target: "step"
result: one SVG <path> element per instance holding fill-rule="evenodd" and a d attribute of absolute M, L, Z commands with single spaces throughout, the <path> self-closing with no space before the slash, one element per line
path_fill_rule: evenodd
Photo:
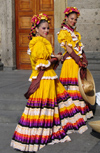
<path fill-rule="evenodd" d="M 94 115 L 96 116 L 100 116 L 100 106 L 98 105 L 97 104 L 95 110 Z"/>

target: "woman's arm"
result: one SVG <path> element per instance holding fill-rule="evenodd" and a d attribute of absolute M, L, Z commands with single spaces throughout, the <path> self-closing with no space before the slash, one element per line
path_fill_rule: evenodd
<path fill-rule="evenodd" d="M 66 49 L 71 57 L 75 60 L 75 61 L 79 66 L 80 58 L 74 51 L 71 47 L 67 45 L 67 41 L 65 44 Z"/>
<path fill-rule="evenodd" d="M 80 58 L 74 51 L 71 47 L 67 45 L 67 41 L 65 44 L 66 49 L 71 57 L 72 57 L 79 66 L 79 67 L 83 67 L 86 68 L 87 66 L 87 65 L 84 61 L 83 62 Z"/>
<path fill-rule="evenodd" d="M 67 50 L 69 54 L 71 54 L 73 50 L 70 46 L 67 45 L 67 41 L 65 44 L 66 50 Z"/>
<path fill-rule="evenodd" d="M 55 53 L 54 58 L 55 56 L 58 60 L 59 62 L 63 57 L 63 55 L 58 54 L 56 55 Z"/>
<path fill-rule="evenodd" d="M 84 50 L 82 50 L 82 54 L 83 58 L 82 61 L 85 65 L 86 64 L 87 67 L 88 63 Z"/>

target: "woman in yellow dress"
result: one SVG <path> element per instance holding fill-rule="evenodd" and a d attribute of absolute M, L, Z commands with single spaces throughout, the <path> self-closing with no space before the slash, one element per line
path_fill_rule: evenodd
<path fill-rule="evenodd" d="M 65 18 L 62 23 L 60 32 L 58 32 L 58 42 L 59 42 L 61 47 L 64 48 L 65 51 L 63 55 L 63 63 L 60 76 L 60 81 L 64 86 L 67 90 L 70 96 L 77 107 L 80 111 L 85 121 L 87 121 L 87 119 L 92 117 L 93 115 L 93 114 L 89 107 L 90 107 L 83 99 L 79 91 L 78 80 L 78 75 L 79 67 L 81 67 L 81 78 L 82 80 L 86 79 L 86 68 L 88 64 L 83 48 L 84 47 L 81 41 L 81 36 L 79 32 L 77 31 L 76 30 L 75 25 L 77 22 L 77 20 L 80 15 L 80 14 L 79 10 L 75 7 L 67 7 L 64 12 L 65 16 Z"/>
<path fill-rule="evenodd" d="M 87 127 L 84 120 L 81 115 L 81 114 L 73 102 L 68 93 L 58 79 L 58 77 L 55 72 L 53 68 L 55 64 L 51 62 L 53 58 L 58 61 L 62 58 L 62 55 L 55 55 L 55 57 L 51 58 L 52 51 L 52 47 L 50 43 L 46 38 L 49 32 L 49 23 L 48 16 L 44 14 L 40 14 L 38 15 L 34 15 L 32 18 L 32 25 L 31 32 L 29 36 L 30 40 L 28 53 L 30 56 L 31 63 L 32 67 L 32 73 L 29 79 L 33 83 L 37 81 L 40 75 L 40 72 L 43 72 L 40 80 L 38 88 L 30 95 L 26 96 L 27 97 L 29 96 L 26 106 L 22 115 L 16 128 L 11 142 L 11 146 L 15 149 L 25 152 L 36 152 L 45 146 L 45 145 L 68 141 L 72 141 L 68 135 L 69 133 L 74 132 L 82 133 L 87 130 Z"/>

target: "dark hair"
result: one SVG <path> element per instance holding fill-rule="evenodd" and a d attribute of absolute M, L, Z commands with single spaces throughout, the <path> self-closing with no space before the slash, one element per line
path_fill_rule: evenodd
<path fill-rule="evenodd" d="M 42 20 L 40 20 L 39 24 L 36 25 L 35 28 L 32 27 L 34 27 L 34 23 L 32 26 L 28 37 L 30 41 L 31 40 L 33 36 L 34 38 L 36 36 L 36 32 L 35 29 L 36 27 L 39 28 L 41 24 L 47 22 L 48 24 L 48 21 L 44 19 Z"/>
<path fill-rule="evenodd" d="M 36 24 L 36 27 L 39 28 L 41 24 L 47 22 L 48 24 L 48 21 L 44 19 L 40 20 L 40 22 L 37 26 Z"/>
<path fill-rule="evenodd" d="M 65 14 L 66 17 L 67 15 L 67 17 L 72 14 L 76 14 L 77 16 L 77 12 L 73 12 L 75 11 L 72 12 L 68 14 Z"/>
<path fill-rule="evenodd" d="M 73 12 L 75 11 L 72 12 L 68 14 L 65 14 L 65 17 L 69 17 L 71 14 L 76 14 L 77 16 L 77 12 Z M 61 27 L 62 29 L 65 24 L 66 26 L 66 18 L 64 18 L 64 19 L 61 25 Z"/>

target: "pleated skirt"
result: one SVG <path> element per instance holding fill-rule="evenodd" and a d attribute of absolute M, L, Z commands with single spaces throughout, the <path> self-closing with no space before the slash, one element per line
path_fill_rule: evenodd
<path fill-rule="evenodd" d="M 54 79 L 56 80 L 41 80 L 40 82 L 40 86 L 29 98 L 26 105 L 21 117 L 18 123 L 11 141 L 11 146 L 15 149 L 25 152 L 36 152 L 45 146 L 45 145 L 50 144 L 50 145 L 56 143 L 68 141 L 71 141 L 69 134 L 73 132 L 77 132 L 81 134 L 87 130 L 87 127 L 85 122 L 80 112 L 73 102 L 68 93 L 58 79 Z"/>
<path fill-rule="evenodd" d="M 77 105 L 77 107 L 84 119 L 86 121 L 92 117 L 93 117 L 93 113 L 90 108 L 90 105 L 83 100 L 85 99 L 83 99 L 79 90 L 78 81 L 78 75 L 79 67 L 75 62 L 73 59 L 67 59 L 69 60 L 65 60 L 62 66 L 60 77 L 59 79 L 60 81 L 63 85 L 69 94 L 73 101 L 75 105 L 76 107 Z"/>

